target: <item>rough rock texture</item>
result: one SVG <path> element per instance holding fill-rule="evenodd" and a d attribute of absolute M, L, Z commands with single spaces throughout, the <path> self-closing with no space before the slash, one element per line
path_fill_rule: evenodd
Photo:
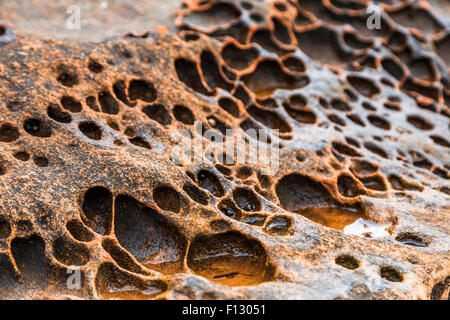
<path fill-rule="evenodd" d="M 238 299 L 449 299 L 450 266 L 450 109 L 450 33 L 449 6 L 447 1 L 346 1 L 342 0 L 236 1 L 185 1 L 174 22 L 180 33 L 174 34 L 165 28 L 133 30 L 134 35 L 122 36 L 100 43 L 47 40 L 20 28 L 20 11 L 2 10 L 4 23 L 0 29 L 0 298 L 173 299 Z M 177 129 L 197 130 L 195 120 L 223 135 L 227 128 L 277 128 L 280 134 L 270 133 L 269 145 L 280 148 L 280 167 L 276 175 L 262 175 L 260 166 L 220 164 L 212 158 L 201 164 L 173 163 L 171 153 L 178 143 L 172 136 Z M 383 237 L 362 237 L 345 233 L 342 229 L 359 218 L 389 227 Z M 382 8 L 382 29 L 373 31 L 366 27 L 366 6 L 373 2 Z M 67 288 L 68 267 L 81 269 L 82 281 L 80 290 Z M 103 40 L 100 30 L 90 37 L 81 40 Z M 53 31 L 46 36 L 74 40 L 72 36 L 53 36 Z M 41 1 L 42 9 L 52 1 Z M 203 138 L 205 147 L 213 143 Z"/>

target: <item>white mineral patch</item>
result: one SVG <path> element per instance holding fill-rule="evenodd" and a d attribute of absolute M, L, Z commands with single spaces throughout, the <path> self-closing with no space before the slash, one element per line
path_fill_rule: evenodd
<path fill-rule="evenodd" d="M 373 238 L 381 238 L 389 235 L 389 233 L 385 230 L 391 226 L 391 224 L 380 224 L 360 218 L 353 223 L 345 227 L 343 231 L 347 234 L 357 235 L 357 236 Z"/>

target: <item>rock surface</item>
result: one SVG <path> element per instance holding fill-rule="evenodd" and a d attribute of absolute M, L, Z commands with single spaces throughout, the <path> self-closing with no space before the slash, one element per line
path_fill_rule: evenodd
<path fill-rule="evenodd" d="M 0 37 L 0 299 L 248 299 L 449 299 L 450 249 L 450 25 L 448 1 L 346 1 L 342 0 L 264 1 L 161 1 L 168 8 L 177 10 L 173 28 L 166 7 L 134 1 L 81 1 L 98 28 L 67 31 L 62 17 L 46 16 L 55 1 L 40 1 L 36 8 L 14 1 L 2 1 Z M 174 160 L 173 153 L 178 146 L 175 133 L 184 128 L 194 135 L 201 126 L 221 137 L 229 129 L 269 129 L 267 144 L 279 153 L 279 170 L 267 176 L 263 165 L 241 164 L 230 154 L 234 164 L 221 163 L 218 151 L 200 163 Z M 380 11 L 381 29 L 367 29 L 367 6 L 375 3 Z M 204 149 L 223 144 L 204 137 L 199 140 Z M 117 21 L 127 21 L 139 11 L 131 28 Z M 51 20 L 39 35 L 35 30 Z"/>

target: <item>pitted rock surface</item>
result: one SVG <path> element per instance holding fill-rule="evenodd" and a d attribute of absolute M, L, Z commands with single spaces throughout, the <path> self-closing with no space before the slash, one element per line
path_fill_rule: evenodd
<path fill-rule="evenodd" d="M 449 299 L 450 248 L 450 33 L 449 4 L 445 1 L 387 1 L 301 0 L 253 1 L 187 1 L 177 4 L 172 30 L 145 24 L 143 17 L 128 33 L 122 27 L 79 37 L 53 26 L 38 37 L 28 25 L 41 21 L 21 19 L 21 5 L 5 1 L 0 32 L 0 297 L 4 299 L 363 299 Z M 199 164 L 173 162 L 172 152 L 178 145 L 173 133 L 182 128 L 194 135 L 199 123 L 223 136 L 227 129 L 269 129 L 268 146 L 280 149 L 279 170 L 264 176 L 262 166 L 219 163 L 219 153 Z M 358 220 L 385 228 L 383 236 L 349 234 L 342 229 Z M 375 5 L 380 14 L 381 29 L 367 29 L 368 7 Z M 71 287 L 73 270 L 80 270 L 81 287 Z M 51 1 L 42 1 L 38 14 L 44 18 Z M 111 14 L 124 11 L 119 0 Z M 203 147 L 218 144 L 202 138 Z M 106 26 L 111 17 L 98 13 Z"/>

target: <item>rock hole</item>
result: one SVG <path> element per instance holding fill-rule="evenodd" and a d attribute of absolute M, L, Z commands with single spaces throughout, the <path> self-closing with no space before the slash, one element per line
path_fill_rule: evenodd
<path fill-rule="evenodd" d="M 93 140 L 101 140 L 102 138 L 102 131 L 101 129 L 95 122 L 91 121 L 83 121 L 79 123 L 78 127 L 79 129 L 84 135 Z"/>
<path fill-rule="evenodd" d="M 247 49 L 242 49 L 238 47 L 233 43 L 228 43 L 222 50 L 222 56 L 225 61 L 227 65 L 234 69 L 239 70 L 243 70 L 251 66 L 258 56 L 258 52 L 257 49 L 252 47 Z"/>
<path fill-rule="evenodd" d="M 450 148 L 450 142 L 448 141 L 444 138 L 440 136 L 436 135 L 431 135 L 430 137 L 433 141 L 435 143 L 442 146 Z"/>
<path fill-rule="evenodd" d="M 41 167 L 47 167 L 49 164 L 49 162 L 47 158 L 40 156 L 36 156 L 34 157 L 33 158 L 33 162 L 34 162 L 36 166 Z"/>
<path fill-rule="evenodd" d="M 11 227 L 9 222 L 2 216 L 0 216 L 0 239 L 3 239 L 8 238 L 11 233 Z"/>
<path fill-rule="evenodd" d="M 391 126 L 389 122 L 382 117 L 373 114 L 368 116 L 368 119 L 371 124 L 381 129 L 388 130 L 392 129 L 391 128 Z"/>
<path fill-rule="evenodd" d="M 355 258 L 349 255 L 341 255 L 337 257 L 336 256 L 335 263 L 343 267 L 348 269 L 353 270 L 358 268 L 360 264 L 359 263 Z"/>
<path fill-rule="evenodd" d="M 142 80 L 132 80 L 129 85 L 128 91 L 128 95 L 130 99 L 130 100 L 134 101 L 139 99 L 140 100 L 147 102 L 152 102 L 157 99 L 155 98 L 157 97 L 156 90 L 152 83 Z"/>
<path fill-rule="evenodd" d="M 372 176 L 359 178 L 360 180 L 366 188 L 371 189 L 377 191 L 386 191 L 387 189 L 386 185 L 384 181 L 380 176 L 376 175 Z"/>
<path fill-rule="evenodd" d="M 224 175 L 226 176 L 230 176 L 232 172 L 231 169 L 221 165 L 222 164 L 217 164 L 216 163 L 215 168 Z"/>
<path fill-rule="evenodd" d="M 156 280 L 146 280 L 119 269 L 109 262 L 100 264 L 95 281 L 96 290 L 102 299 L 142 300 L 147 300 L 155 297 L 167 290 L 167 286 L 164 282 Z"/>
<path fill-rule="evenodd" d="M 210 222 L 210 227 L 212 231 L 217 232 L 223 232 L 227 231 L 231 228 L 231 224 L 227 221 L 223 219 L 217 219 Z"/>
<path fill-rule="evenodd" d="M 126 127 L 124 133 L 126 135 L 129 137 L 135 136 L 137 133 L 135 128 L 128 126 L 130 127 Z"/>
<path fill-rule="evenodd" d="M 7 172 L 7 168 L 5 163 L 0 163 L 0 176 L 5 175 Z"/>
<path fill-rule="evenodd" d="M 190 269 L 211 281 L 230 286 L 247 286 L 256 285 L 263 282 L 270 281 L 273 277 L 273 270 L 269 265 L 267 255 L 264 249 L 260 243 L 241 234 L 236 232 L 228 232 L 209 236 L 198 236 L 193 240 L 188 253 L 187 262 Z"/>
<path fill-rule="evenodd" d="M 358 176 L 367 176 L 372 174 L 376 172 L 378 169 L 377 165 L 371 163 L 364 160 L 361 160 L 355 159 L 353 160 L 352 161 L 352 165 L 351 170 Z"/>
<path fill-rule="evenodd" d="M 423 168 L 429 170 L 430 170 L 433 165 L 424 155 L 419 152 L 411 150 L 409 153 L 411 156 L 413 160 L 413 165 L 417 167 Z"/>
<path fill-rule="evenodd" d="M 264 20 L 263 16 L 257 13 L 254 13 L 250 14 L 250 20 L 251 18 L 254 22 L 258 23 L 262 22 Z"/>
<path fill-rule="evenodd" d="M 68 67 L 64 65 L 59 65 L 57 69 L 58 74 L 57 77 L 57 81 L 61 83 L 63 85 L 67 87 L 72 87 L 78 84 L 79 83 L 78 76 L 75 72 L 75 71 Z"/>
<path fill-rule="evenodd" d="M 312 207 L 301 209 L 294 212 L 300 214 L 305 217 L 314 222 L 333 229 L 340 230 L 344 230 L 344 228 L 352 224 L 359 219 L 363 217 L 363 211 L 359 205 L 350 207 L 339 206 L 335 205 L 332 205 L 328 207 Z"/>
<path fill-rule="evenodd" d="M 306 67 L 303 61 L 295 57 L 290 56 L 290 57 L 285 58 L 283 61 L 283 65 L 289 70 L 293 72 L 296 72 L 301 73 L 306 71 Z"/>
<path fill-rule="evenodd" d="M 278 108 L 278 104 L 276 100 L 272 98 L 267 98 L 265 99 L 256 99 L 257 103 L 262 106 L 266 108 L 270 108 L 273 109 Z"/>
<path fill-rule="evenodd" d="M 317 26 L 319 27 L 308 28 L 304 29 L 305 31 L 295 33 L 295 34 L 299 48 L 311 58 L 325 64 L 336 65 L 344 65 L 353 58 L 353 55 L 347 54 L 341 49 L 338 37 L 335 31 L 324 26 Z M 318 43 L 317 39 L 323 39 Z"/>
<path fill-rule="evenodd" d="M 0 142 L 5 142 L 9 143 L 14 141 L 18 139 L 20 136 L 19 129 L 14 126 L 8 123 L 3 123 L 0 127 Z"/>
<path fill-rule="evenodd" d="M 198 71 L 196 63 L 192 62 L 192 61 L 180 58 L 175 61 L 175 67 L 179 80 L 186 84 L 186 85 L 194 90 L 199 93 L 205 95 L 211 95 L 207 89 L 204 86 L 201 80 L 200 75 Z"/>
<path fill-rule="evenodd" d="M 189 182 L 188 182 L 184 184 L 183 189 L 188 195 L 194 201 L 203 205 L 207 205 L 209 200 L 209 198 L 207 194 L 203 191 L 193 184 Z"/>
<path fill-rule="evenodd" d="M 173 114 L 176 119 L 181 122 L 187 125 L 193 125 L 195 120 L 194 116 L 191 110 L 185 106 L 181 105 L 176 105 L 173 109 Z"/>
<path fill-rule="evenodd" d="M 450 174 L 447 172 L 448 171 L 442 168 L 436 167 L 434 168 L 433 168 L 432 172 L 437 175 L 444 179 L 450 179 Z"/>
<path fill-rule="evenodd" d="M 443 280 L 445 281 L 440 282 L 433 286 L 433 287 L 430 294 L 430 299 L 433 300 L 443 300 L 446 298 L 442 296 L 445 293 L 446 289 L 450 287 L 450 276 Z M 448 300 L 450 300 L 450 292 L 447 299 Z"/>
<path fill-rule="evenodd" d="M 297 210 L 309 207 L 320 207 L 327 206 L 332 200 L 328 190 L 320 183 L 306 176 L 298 174 L 290 174 L 280 179 L 276 185 L 275 190 L 281 205 L 286 210 L 295 212 Z"/>
<path fill-rule="evenodd" d="M 346 124 L 345 120 L 341 118 L 341 117 L 336 114 L 327 114 L 327 118 L 334 123 L 341 126 L 346 126 Z"/>
<path fill-rule="evenodd" d="M 423 188 L 411 183 L 396 175 L 392 174 L 388 176 L 388 179 L 393 188 L 397 190 L 404 190 L 421 191 Z"/>
<path fill-rule="evenodd" d="M 233 95 L 242 102 L 244 106 L 248 105 L 249 101 L 250 103 L 250 98 L 249 94 L 245 88 L 241 85 L 239 85 L 235 90 L 234 94 Z"/>
<path fill-rule="evenodd" d="M 86 103 L 93 111 L 98 112 L 100 111 L 100 109 L 97 103 L 97 101 L 96 97 L 92 96 L 88 96 L 86 99 Z"/>
<path fill-rule="evenodd" d="M 169 186 L 157 186 L 153 191 L 153 198 L 159 208 L 167 211 L 171 211 L 177 213 L 180 211 L 180 195 L 178 191 Z"/>
<path fill-rule="evenodd" d="M 440 95 L 439 90 L 437 86 L 432 84 L 424 84 L 421 82 L 416 81 L 415 78 L 407 78 L 403 83 L 401 87 L 402 90 L 414 95 L 418 93 L 419 94 L 433 99 L 437 101 L 439 100 Z"/>
<path fill-rule="evenodd" d="M 416 234 L 407 232 L 398 235 L 395 239 L 395 240 L 407 245 L 419 247 L 427 247 L 429 243 L 429 242 L 425 240 L 420 236 Z"/>
<path fill-rule="evenodd" d="M 84 245 L 78 244 L 67 239 L 62 237 L 60 237 L 53 242 L 53 253 L 55 258 L 59 261 L 67 266 L 78 266 L 85 265 L 89 260 L 90 255 L 88 249 Z"/>
<path fill-rule="evenodd" d="M 99 187 L 94 187 L 88 190 L 87 191 L 84 196 L 82 206 L 82 213 L 81 217 L 84 223 L 97 233 L 104 235 L 110 234 L 112 215 L 113 197 L 111 192 L 106 188 L 98 186 Z"/>
<path fill-rule="evenodd" d="M 118 195 L 115 201 L 115 233 L 121 246 L 133 255 L 142 264 L 146 267 L 160 272 L 164 274 L 174 274 L 182 271 L 187 241 L 175 225 L 162 215 L 133 198 L 126 195 Z"/>
<path fill-rule="evenodd" d="M 80 102 L 74 98 L 70 96 L 63 96 L 60 101 L 63 108 L 71 112 L 76 113 L 80 112 L 82 110 L 82 106 Z"/>
<path fill-rule="evenodd" d="M 120 131 L 120 127 L 118 123 L 112 119 L 108 119 L 106 123 L 107 123 L 108 126 L 112 129 L 116 131 Z"/>
<path fill-rule="evenodd" d="M 127 105 L 131 107 L 133 107 L 137 104 L 130 101 L 129 100 L 126 91 L 127 90 L 126 86 L 125 81 L 121 80 L 119 80 L 114 83 L 113 87 L 113 91 L 116 97 L 122 102 Z M 135 88 L 134 87 L 135 94 L 138 94 L 139 88 Z M 145 91 L 145 88 L 141 90 Z M 136 85 L 136 87 L 140 86 Z"/>
<path fill-rule="evenodd" d="M 364 41 L 358 37 L 353 33 L 345 32 L 344 35 L 344 43 L 353 49 L 359 50 L 363 49 L 367 49 L 372 46 L 372 41 Z"/>
<path fill-rule="evenodd" d="M 346 112 L 347 111 L 351 111 L 352 109 L 346 102 L 340 99 L 336 98 L 335 98 L 331 100 L 331 107 L 337 110 Z"/>
<path fill-rule="evenodd" d="M 136 146 L 147 149 L 152 149 L 152 147 L 150 143 L 145 139 L 139 136 L 135 136 L 137 137 L 129 138 L 129 142 Z"/>
<path fill-rule="evenodd" d="M 94 234 L 79 221 L 77 220 L 72 220 L 68 222 L 67 221 L 66 227 L 69 232 L 73 238 L 79 241 L 84 242 L 89 242 L 93 240 L 94 238 Z"/>
<path fill-rule="evenodd" d="M 241 3 L 242 8 L 244 8 L 246 10 L 250 10 L 254 7 L 253 6 L 250 2 L 244 1 L 242 2 Z"/>
<path fill-rule="evenodd" d="M 269 220 L 264 228 L 264 232 L 271 235 L 276 236 L 283 236 L 287 234 L 292 224 L 292 220 L 290 218 L 283 216 L 276 216 L 274 217 L 273 217 Z"/>
<path fill-rule="evenodd" d="M 103 71 L 104 67 L 98 62 L 95 59 L 89 58 L 88 65 L 88 69 L 92 72 L 97 73 L 101 73 Z"/>
<path fill-rule="evenodd" d="M 253 212 L 262 210 L 261 209 L 261 204 L 257 196 L 252 190 L 244 188 L 238 188 L 233 191 L 233 197 L 234 201 L 238 207 L 248 212 Z"/>
<path fill-rule="evenodd" d="M 380 269 L 380 276 L 387 280 L 391 282 L 402 282 L 403 280 L 403 275 L 396 269 L 392 267 L 388 266 L 382 266 Z"/>
<path fill-rule="evenodd" d="M 396 102 L 395 102 L 388 101 L 383 104 L 384 107 L 390 110 L 397 111 L 401 111 L 401 106 Z"/>
<path fill-rule="evenodd" d="M 221 74 L 220 70 L 215 57 L 210 51 L 203 51 L 201 55 L 201 67 L 203 76 L 210 89 L 214 91 L 218 87 L 222 88 L 230 92 L 233 86 L 225 81 Z"/>
<path fill-rule="evenodd" d="M 241 222 L 251 225 L 261 227 L 263 226 L 267 218 L 267 216 L 262 214 L 249 214 L 251 215 L 247 215 L 241 219 Z"/>
<path fill-rule="evenodd" d="M 341 154 L 346 155 L 353 157 L 361 157 L 362 155 L 356 150 L 352 147 L 346 144 L 339 142 L 336 141 L 332 142 L 332 144 L 333 149 L 334 149 Z"/>
<path fill-rule="evenodd" d="M 254 119 L 263 124 L 267 127 L 271 129 L 279 130 L 279 132 L 284 133 L 293 131 L 288 123 L 277 113 L 272 111 L 262 109 L 252 105 L 246 110 Z"/>
<path fill-rule="evenodd" d="M 101 91 L 98 95 L 98 99 L 100 103 L 102 111 L 102 112 L 110 114 L 118 114 L 119 112 L 119 104 L 108 90 L 103 90 L 105 91 Z"/>
<path fill-rule="evenodd" d="M 450 34 L 446 33 L 448 34 L 435 42 L 437 52 L 442 59 L 446 62 L 447 66 L 450 65 Z"/>
<path fill-rule="evenodd" d="M 409 28 L 413 28 L 425 33 L 430 34 L 437 32 L 443 28 L 435 19 L 426 9 L 422 8 L 418 8 L 414 6 L 406 6 L 401 9 L 389 13 L 390 17 L 398 24 L 404 27 Z"/>
<path fill-rule="evenodd" d="M 357 139 L 350 137 L 346 136 L 345 139 L 347 143 L 353 145 L 355 147 L 360 148 L 360 144 Z"/>
<path fill-rule="evenodd" d="M 142 111 L 151 119 L 156 121 L 163 125 L 168 125 L 171 123 L 172 119 L 167 109 L 161 104 L 154 104 L 152 105 L 148 105 L 144 107 L 143 107 Z"/>
<path fill-rule="evenodd" d="M 317 119 L 316 115 L 310 110 L 306 108 L 302 110 L 294 109 L 287 106 L 284 106 L 286 111 L 289 115 L 291 117 L 297 121 L 301 123 L 308 124 L 312 124 L 316 123 Z"/>
<path fill-rule="evenodd" d="M 212 173 L 207 170 L 202 170 L 197 174 L 198 184 L 199 186 L 204 189 L 209 191 L 212 194 L 217 197 L 222 197 L 224 194 L 224 190 L 222 184 L 221 184 L 219 179 Z"/>
<path fill-rule="evenodd" d="M 286 74 L 281 68 L 278 62 L 273 60 L 264 60 L 259 62 L 254 72 L 243 76 L 242 79 L 250 90 L 252 90 L 257 96 L 264 97 L 268 96 L 278 89 L 298 89 L 304 87 L 309 84 L 309 78 L 305 76 L 294 76 Z"/>
<path fill-rule="evenodd" d="M 218 206 L 219 210 L 225 215 L 231 219 L 240 220 L 242 216 L 242 212 L 239 210 L 231 199 L 226 199 L 222 201 L 218 204 Z"/>
<path fill-rule="evenodd" d="M 13 156 L 17 159 L 21 161 L 28 161 L 30 157 L 30 155 L 25 151 L 19 151 L 13 154 Z"/>
<path fill-rule="evenodd" d="M 276 2 L 275 4 L 274 2 L 274 7 L 279 11 L 283 12 L 287 10 L 287 8 L 285 4 L 280 2 Z"/>
<path fill-rule="evenodd" d="M 362 104 L 362 107 L 367 110 L 372 111 L 377 111 L 377 108 L 373 106 L 373 105 L 366 101 L 365 100 Z"/>
<path fill-rule="evenodd" d="M 63 111 L 58 105 L 54 104 L 53 104 L 47 107 L 47 115 L 52 119 L 60 123 L 70 123 L 72 120 L 70 113 Z"/>
<path fill-rule="evenodd" d="M 243 180 L 248 178 L 253 174 L 253 170 L 249 167 L 245 166 L 241 167 L 239 167 L 236 172 L 236 176 L 240 179 L 244 179 Z"/>
<path fill-rule="evenodd" d="M 434 127 L 434 125 L 432 124 L 427 120 L 420 116 L 416 115 L 411 115 L 407 116 L 407 121 L 414 126 L 422 130 L 432 130 Z"/>
<path fill-rule="evenodd" d="M 433 72 L 432 62 L 427 58 L 421 58 L 413 60 L 409 63 L 408 68 L 413 76 L 422 80 L 429 81 L 434 81 L 435 79 L 434 70 Z"/>
<path fill-rule="evenodd" d="M 28 118 L 24 123 L 24 128 L 26 132 L 34 136 L 38 137 L 42 137 L 46 138 L 51 136 L 52 130 L 50 125 L 48 122 L 35 118 Z"/>
<path fill-rule="evenodd" d="M 108 253 L 115 262 L 122 268 L 129 271 L 136 273 L 142 273 L 146 274 L 147 272 L 143 270 L 143 268 L 134 261 L 129 253 L 124 250 L 117 245 L 113 239 L 105 238 L 102 242 L 102 246 Z"/>
<path fill-rule="evenodd" d="M 386 159 L 390 159 L 388 155 L 382 148 L 371 142 L 364 142 L 364 147 L 373 153 L 378 155 Z"/>
<path fill-rule="evenodd" d="M 403 70 L 398 63 L 393 60 L 389 58 L 384 58 L 381 63 L 382 66 L 384 70 L 385 70 L 395 78 L 398 80 L 401 80 L 404 76 L 404 72 Z"/>
<path fill-rule="evenodd" d="M 280 20 L 276 18 L 272 18 L 272 22 L 274 27 L 273 34 L 277 40 L 284 44 L 291 44 L 292 40 L 288 29 Z"/>
<path fill-rule="evenodd" d="M 66 287 L 66 270 L 57 269 L 50 266 L 50 262 L 46 256 L 44 239 L 37 235 L 33 235 L 26 238 L 16 238 L 12 240 L 10 245 L 11 249 L 11 253 L 18 268 L 21 274 L 21 286 L 28 294 L 33 290 L 51 291 L 51 288 L 55 288 L 59 295 Z"/>
<path fill-rule="evenodd" d="M 365 127 L 366 125 L 363 120 L 358 116 L 360 115 L 354 114 L 351 114 L 347 115 L 348 120 L 349 119 L 356 124 L 360 126 Z"/>
<path fill-rule="evenodd" d="M 365 96 L 370 98 L 379 93 L 380 89 L 373 83 L 373 81 L 368 79 L 356 76 L 348 76 L 347 79 L 352 86 L 354 88 L 361 94 Z"/>
<path fill-rule="evenodd" d="M 366 193 L 361 189 L 358 185 L 356 181 L 349 175 L 345 174 L 341 174 L 338 178 L 337 182 L 338 186 L 339 193 L 346 197 L 355 197 Z"/>
<path fill-rule="evenodd" d="M 187 42 L 196 41 L 200 39 L 199 35 L 195 33 L 191 32 L 187 32 L 183 34 L 182 35 L 183 40 Z"/>
<path fill-rule="evenodd" d="M 240 113 L 239 108 L 237 104 L 234 100 L 231 99 L 226 97 L 223 97 L 219 99 L 218 103 L 220 107 L 229 113 L 233 116 L 237 118 L 239 117 Z"/>

